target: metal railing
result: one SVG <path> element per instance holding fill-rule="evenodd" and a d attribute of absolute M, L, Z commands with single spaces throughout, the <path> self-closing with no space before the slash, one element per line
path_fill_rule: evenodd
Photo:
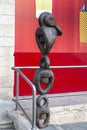
<path fill-rule="evenodd" d="M 12 69 L 16 71 L 16 109 L 18 109 L 18 105 L 19 106 L 25 115 L 26 115 L 30 122 L 31 122 L 30 118 L 28 117 L 26 113 L 22 107 L 19 102 L 19 75 L 27 82 L 30 87 L 31 85 L 31 87 L 33 91 L 33 98 L 32 109 L 33 107 L 32 114 L 32 129 L 35 130 L 36 128 L 36 90 L 35 86 L 25 75 L 20 69 L 22 68 L 19 67 L 12 67 Z M 22 69 L 24 69 L 23 67 Z"/>
<path fill-rule="evenodd" d="M 12 67 L 12 69 L 16 71 L 16 109 L 18 109 L 18 105 L 19 106 L 26 116 L 27 116 L 27 115 L 23 109 L 19 102 L 19 74 L 29 85 L 29 87 L 30 85 L 33 91 L 33 99 L 32 108 L 33 106 L 32 115 L 32 129 L 35 130 L 36 130 L 36 90 L 35 86 L 25 75 L 21 70 L 33 69 L 37 69 L 40 67 L 38 66 L 20 66 L 16 67 Z M 50 68 L 55 69 L 72 69 L 75 68 L 73 69 L 78 68 L 87 68 L 87 65 L 78 65 L 74 66 L 50 66 Z M 31 121 L 29 118 L 30 122 L 31 122 Z"/>

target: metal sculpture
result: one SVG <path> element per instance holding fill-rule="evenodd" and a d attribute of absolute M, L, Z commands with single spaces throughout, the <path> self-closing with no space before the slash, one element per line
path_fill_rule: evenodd
<path fill-rule="evenodd" d="M 58 36 L 62 35 L 62 31 L 58 25 L 57 25 L 55 20 L 53 16 L 51 16 L 53 15 L 47 12 L 45 12 L 41 14 L 38 20 L 40 26 L 41 27 L 37 28 L 35 36 L 36 36 L 36 38 L 37 44 L 40 50 L 43 55 L 40 60 L 40 68 L 35 72 L 34 79 L 34 83 L 38 92 L 39 92 L 40 96 L 38 96 L 37 100 L 36 104 L 37 102 L 37 108 L 36 119 L 36 123 L 38 128 L 44 128 L 48 126 L 49 121 L 50 117 L 50 113 L 48 105 L 49 104 L 48 99 L 46 95 L 50 90 L 53 85 L 54 81 L 54 76 L 53 72 L 49 69 L 50 64 L 50 60 L 48 56 L 47 55 L 50 51 L 53 46 L 57 36 Z M 45 88 L 42 87 L 42 84 L 45 84 Z"/>
<path fill-rule="evenodd" d="M 41 60 L 40 61 L 40 69 L 37 70 L 34 76 L 34 83 L 38 92 L 41 94 L 45 94 L 48 93 L 53 84 L 54 80 L 54 75 L 52 71 L 50 70 L 49 69 L 50 60 L 49 59 L 47 56 L 42 56 Z M 46 85 L 44 89 L 41 87 L 41 84 L 45 84 Z"/>
<path fill-rule="evenodd" d="M 36 123 L 39 128 L 43 128 L 48 126 L 48 124 L 50 117 L 50 113 L 48 105 L 48 97 L 47 99 L 46 95 L 42 95 L 38 97 L 37 100 L 37 111 L 36 115 L 37 119 L 36 117 Z M 43 123 L 40 121 L 43 120 Z"/>

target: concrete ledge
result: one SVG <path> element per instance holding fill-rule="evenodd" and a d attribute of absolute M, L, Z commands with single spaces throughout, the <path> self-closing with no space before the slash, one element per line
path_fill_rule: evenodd
<path fill-rule="evenodd" d="M 62 106 L 50 108 L 51 114 L 50 123 L 55 124 L 61 124 L 70 123 L 85 122 L 87 121 L 87 104 L 78 104 L 80 105 L 76 105 Z"/>
<path fill-rule="evenodd" d="M 85 92 L 81 92 L 79 93 L 71 93 L 61 94 L 47 95 L 49 99 L 49 105 L 51 113 L 50 123 L 53 124 L 57 124 L 72 123 L 83 122 L 87 121 L 87 93 Z M 31 114 L 30 110 L 32 110 L 32 97 L 25 97 L 26 100 L 20 100 L 21 105 L 23 106 L 26 111 L 27 109 L 27 113 L 28 111 L 30 116 L 31 116 Z"/>
<path fill-rule="evenodd" d="M 12 120 L 14 124 L 15 129 L 18 130 L 31 130 L 32 127 L 28 120 L 19 114 L 19 113 L 15 111 L 13 112 L 8 112 L 8 115 Z"/>
<path fill-rule="evenodd" d="M 7 112 L 10 111 L 14 110 L 15 108 L 15 106 L 14 101 L 13 103 L 10 99 L 8 100 L 1 100 L 0 98 L 0 130 L 3 129 L 8 128 L 6 129 L 10 128 L 8 129 L 12 128 L 13 124 L 12 120 L 7 116 Z"/>
<path fill-rule="evenodd" d="M 60 95 L 60 96 L 56 94 L 57 95 L 48 95 L 49 99 L 49 104 L 51 113 L 50 124 L 58 125 L 70 123 L 87 122 L 87 95 L 85 91 L 84 93 L 82 93 L 76 94 L 76 93 L 72 95 L 73 94 L 69 95 L 71 94 L 65 95 Z M 3 113 L 6 117 L 7 115 L 7 111 L 11 112 L 15 110 L 15 103 L 10 100 L 0 100 L 0 117 L 4 116 L 3 115 Z M 20 102 L 23 107 L 28 114 L 31 115 L 32 105 L 32 97 L 24 97 L 28 100 L 20 100 Z M 20 112 L 20 109 L 19 110 Z"/>
<path fill-rule="evenodd" d="M 9 129 L 13 127 L 13 123 L 12 120 L 8 120 L 10 121 L 6 121 L 0 122 L 0 130 L 3 129 Z"/>
<path fill-rule="evenodd" d="M 87 130 L 87 122 L 80 122 L 78 123 L 68 124 L 64 124 L 60 126 L 65 130 Z"/>
<path fill-rule="evenodd" d="M 14 124 L 15 130 L 31 130 L 32 128 L 32 127 L 28 120 L 24 117 L 20 115 L 20 112 L 15 111 L 13 112 L 9 112 L 8 115 L 12 120 Z M 56 125 L 53 125 L 49 124 L 49 126 L 45 128 L 41 129 L 44 130 L 65 130 L 63 129 L 58 125 L 54 126 Z M 40 130 L 38 128 L 35 129 Z"/>

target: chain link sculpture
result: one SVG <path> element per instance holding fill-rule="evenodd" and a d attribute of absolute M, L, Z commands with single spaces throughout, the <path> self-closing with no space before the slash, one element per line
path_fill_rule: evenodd
<path fill-rule="evenodd" d="M 40 50 L 43 55 L 40 60 L 40 68 L 35 72 L 34 79 L 34 83 L 36 87 L 36 90 L 39 92 L 40 96 L 39 95 L 36 102 L 37 104 L 36 121 L 37 127 L 40 128 L 44 128 L 48 126 L 49 121 L 50 117 L 50 113 L 48 105 L 49 104 L 48 99 L 46 95 L 50 90 L 53 85 L 54 81 L 54 76 L 53 72 L 49 69 L 50 64 L 50 60 L 48 56 L 47 55 L 50 51 L 54 44 L 57 36 L 58 36 L 62 35 L 62 31 L 59 26 L 57 26 L 56 22 L 53 16 L 51 16 L 53 15 L 47 12 L 45 12 L 41 14 L 38 20 L 40 26 L 41 27 L 37 28 L 35 36 L 36 36 L 36 38 L 37 44 Z M 46 85 L 44 89 L 42 84 Z"/>

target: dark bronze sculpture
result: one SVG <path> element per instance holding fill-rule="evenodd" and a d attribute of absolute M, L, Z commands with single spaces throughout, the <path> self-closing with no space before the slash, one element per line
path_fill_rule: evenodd
<path fill-rule="evenodd" d="M 54 80 L 54 75 L 52 71 L 50 70 L 49 69 L 50 61 L 48 57 L 47 56 L 43 56 L 40 61 L 40 69 L 37 70 L 34 76 L 34 83 L 38 92 L 41 94 L 45 94 L 48 93 L 53 84 Z M 46 85 L 44 89 L 42 89 L 41 84 L 46 84 Z"/>
<path fill-rule="evenodd" d="M 38 128 L 44 128 L 48 126 L 49 121 L 50 117 L 50 113 L 48 105 L 49 104 L 47 96 L 44 94 L 47 94 L 50 90 L 53 85 L 54 81 L 54 76 L 53 72 L 49 69 L 50 64 L 50 60 L 48 56 L 47 55 L 50 51 L 53 46 L 57 36 L 58 36 L 62 35 L 62 31 L 59 26 L 57 26 L 56 22 L 53 16 L 51 16 L 53 15 L 47 12 L 45 12 L 41 14 L 38 20 L 40 27 L 38 28 L 37 29 L 35 34 L 36 38 L 37 44 L 40 50 L 43 55 L 40 60 L 40 68 L 35 72 L 34 79 L 34 83 L 38 92 L 39 92 L 40 96 L 38 96 L 37 101 L 37 108 L 36 119 L 36 123 Z M 42 84 L 45 84 L 45 88 L 42 87 Z"/>
<path fill-rule="evenodd" d="M 48 124 L 50 117 L 50 113 L 48 105 L 48 99 L 46 95 L 42 95 L 38 97 L 37 100 L 37 111 L 36 115 L 37 119 L 36 118 L 36 123 L 39 128 L 43 128 L 48 126 Z M 42 124 L 41 120 L 44 120 Z"/>
<path fill-rule="evenodd" d="M 49 52 L 53 46 L 56 39 L 57 33 L 57 32 L 53 27 L 49 27 L 43 26 L 39 28 L 38 28 L 36 32 L 36 40 L 39 48 L 43 55 L 44 54 L 45 55 L 49 53 Z"/>

